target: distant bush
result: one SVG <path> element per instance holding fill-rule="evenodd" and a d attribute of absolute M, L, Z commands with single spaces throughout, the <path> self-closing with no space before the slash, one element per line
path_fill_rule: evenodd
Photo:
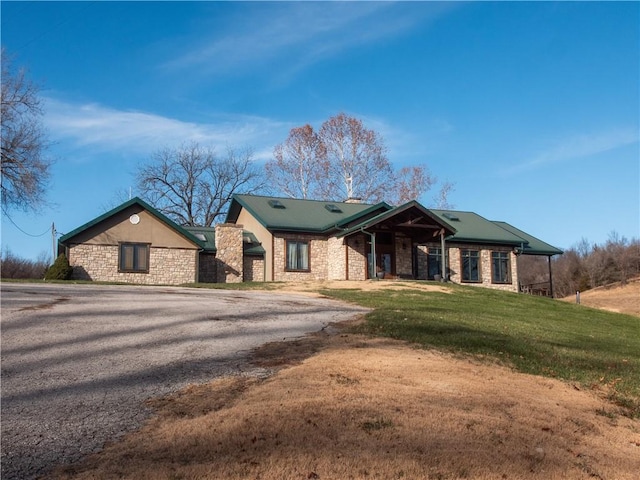
<path fill-rule="evenodd" d="M 60 254 L 52 266 L 46 271 L 45 276 L 45 280 L 70 280 L 73 270 L 65 254 Z"/>
<path fill-rule="evenodd" d="M 9 249 L 4 249 L 0 258 L 0 274 L 2 278 L 13 279 L 43 279 L 46 271 L 49 265 L 49 256 L 45 253 L 41 253 L 36 260 L 25 259 L 14 255 Z"/>

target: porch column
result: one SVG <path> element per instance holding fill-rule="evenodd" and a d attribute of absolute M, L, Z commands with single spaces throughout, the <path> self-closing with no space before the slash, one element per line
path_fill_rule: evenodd
<path fill-rule="evenodd" d="M 442 277 L 443 281 L 447 281 L 448 277 L 446 269 L 446 260 L 445 239 L 445 235 L 444 237 L 445 232 L 444 229 L 440 229 L 441 245 L 441 265 Z"/>

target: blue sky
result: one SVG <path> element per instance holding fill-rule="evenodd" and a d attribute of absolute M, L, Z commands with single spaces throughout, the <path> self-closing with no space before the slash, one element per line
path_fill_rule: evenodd
<path fill-rule="evenodd" d="M 393 165 L 426 164 L 438 179 L 456 183 L 449 200 L 456 209 L 474 211 L 490 219 L 505 221 L 557 247 L 568 248 L 584 238 L 597 243 L 605 242 L 612 230 L 628 238 L 640 236 L 640 54 L 640 2 L 334 2 L 330 3 L 210 2 L 1 2 L 1 43 L 41 86 L 46 105 L 45 125 L 54 144 L 48 152 L 55 162 L 48 198 L 52 205 L 34 214 L 12 213 L 14 224 L 2 217 L 2 247 L 28 259 L 51 250 L 51 236 L 29 237 L 46 232 L 54 221 L 59 234 L 68 232 L 117 205 L 118 193 L 135 186 L 134 167 L 160 148 L 195 140 L 223 151 L 227 145 L 253 148 L 257 163 L 266 161 L 291 128 L 308 123 L 318 128 L 325 119 L 342 111 L 359 118 L 383 135 Z M 434 191 L 419 199 L 427 206 L 433 203 Z"/>

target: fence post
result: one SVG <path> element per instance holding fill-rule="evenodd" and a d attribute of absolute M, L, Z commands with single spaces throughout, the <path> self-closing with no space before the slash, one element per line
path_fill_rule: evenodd
<path fill-rule="evenodd" d="M 576 294 L 576 304 L 580 304 L 580 291 L 577 291 Z"/>

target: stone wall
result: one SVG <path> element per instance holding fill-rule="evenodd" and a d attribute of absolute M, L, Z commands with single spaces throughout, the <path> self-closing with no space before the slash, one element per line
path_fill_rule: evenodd
<path fill-rule="evenodd" d="M 264 267 L 265 267 L 264 257 L 260 256 L 248 256 L 248 255 L 244 257 L 243 264 L 243 281 L 248 282 L 263 282 L 265 273 Z"/>
<path fill-rule="evenodd" d="M 348 275 L 348 280 L 367 280 L 367 257 L 365 252 L 366 250 L 368 236 L 362 235 L 355 235 L 348 238 L 347 243 Z"/>
<path fill-rule="evenodd" d="M 205 252 L 199 254 L 199 277 L 198 281 L 201 283 L 217 283 L 217 261 L 215 255 L 212 253 L 203 253 Z"/>
<path fill-rule="evenodd" d="M 326 280 L 328 277 L 328 263 L 327 238 L 323 236 L 299 234 L 281 234 L 279 235 L 274 235 L 273 268 L 274 281 L 297 281 Z M 310 267 L 309 271 L 286 271 L 286 260 L 285 241 L 288 240 L 309 242 L 310 249 L 309 254 Z"/>
<path fill-rule="evenodd" d="M 193 249 L 150 248 L 149 269 L 148 273 L 119 272 L 119 246 L 109 245 L 79 244 L 81 245 L 71 245 L 68 251 L 69 264 L 73 267 L 73 279 L 114 282 L 123 282 L 135 284 L 157 284 L 176 285 L 196 282 L 197 250 Z"/>
<path fill-rule="evenodd" d="M 342 238 L 330 237 L 327 241 L 328 274 L 328 280 L 346 280 L 347 269 L 346 262 L 347 248 L 345 244 L 345 240 Z"/>
<path fill-rule="evenodd" d="M 469 244 L 458 244 L 447 247 L 447 264 L 449 276 L 449 280 L 456 283 L 481 286 L 494 289 L 518 292 L 518 287 L 517 257 L 510 248 L 497 246 L 496 247 L 482 248 L 477 245 Z M 480 263 L 479 268 L 480 282 L 463 282 L 461 272 L 461 249 L 480 250 Z M 492 252 L 510 252 L 510 261 L 511 283 L 505 284 L 497 283 L 493 283 L 492 266 Z M 428 271 L 428 259 L 427 254 L 429 245 L 440 249 L 440 244 L 434 244 L 428 245 L 421 245 L 417 247 L 418 279 L 427 279 Z"/>
<path fill-rule="evenodd" d="M 412 249 L 411 239 L 405 237 L 400 235 L 395 235 L 396 275 L 401 278 L 413 278 Z"/>
<path fill-rule="evenodd" d="M 215 227 L 217 270 L 217 282 L 222 283 L 239 283 L 243 281 L 243 226 L 236 224 L 220 224 Z"/>

